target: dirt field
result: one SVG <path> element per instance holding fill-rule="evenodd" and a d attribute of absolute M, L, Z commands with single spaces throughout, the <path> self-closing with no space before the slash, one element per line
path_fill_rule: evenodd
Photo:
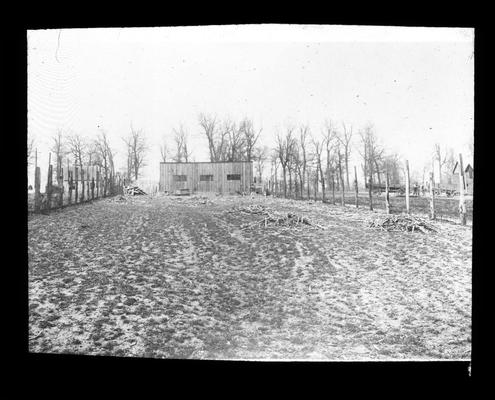
<path fill-rule="evenodd" d="M 197 198 L 184 198 L 136 196 L 125 201 L 107 199 L 43 215 L 31 215 L 28 222 L 30 351 L 37 352 L 148 357 L 231 359 L 322 359 L 326 360 L 399 359 L 469 359 L 471 334 L 471 227 L 435 222 L 438 233 L 385 232 L 366 227 L 366 220 L 376 214 L 364 209 L 259 197 L 215 197 L 205 203 Z M 304 225 L 298 228 L 253 225 L 261 216 L 228 211 L 238 204 L 262 204 L 274 210 L 302 214 L 325 229 Z"/>

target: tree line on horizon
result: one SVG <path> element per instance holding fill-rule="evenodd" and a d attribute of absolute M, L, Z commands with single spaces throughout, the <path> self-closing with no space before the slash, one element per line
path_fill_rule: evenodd
<path fill-rule="evenodd" d="M 265 181 L 271 192 L 281 193 L 285 197 L 309 197 L 311 192 L 321 192 L 324 200 L 329 190 L 342 192 L 353 189 L 358 182 L 356 167 L 350 164 L 351 156 L 357 154 L 364 187 L 377 185 L 381 187 L 387 178 L 391 184 L 398 184 L 403 181 L 404 168 L 400 155 L 395 152 L 387 151 L 370 122 L 355 133 L 353 127 L 342 121 L 340 125 L 331 120 L 325 120 L 318 135 L 312 132 L 307 124 L 287 126 L 283 132 L 277 131 L 275 137 L 275 146 L 271 149 L 261 143 L 262 128 L 255 126 L 252 120 L 246 117 L 237 122 L 227 118 L 222 120 L 216 116 L 201 113 L 198 117 L 199 132 L 206 140 L 210 162 L 225 162 L 246 161 L 254 163 L 258 182 Z M 59 129 L 52 138 L 50 151 L 55 157 L 58 173 L 70 156 L 75 166 L 99 166 L 106 178 L 117 173 L 114 162 L 116 152 L 110 145 L 106 131 L 101 129 L 94 140 L 78 134 L 65 132 Z M 129 134 L 121 137 L 126 149 L 126 164 L 120 175 L 130 181 L 137 180 L 141 175 L 150 147 L 147 142 L 144 130 L 135 128 L 131 125 Z M 189 143 L 189 133 L 182 123 L 172 130 L 172 135 L 163 136 L 159 148 L 162 162 L 190 162 L 192 153 Z M 432 160 L 437 162 L 440 170 L 452 170 L 456 161 L 453 148 L 436 143 L 432 152 Z M 31 137 L 27 147 L 28 165 L 32 163 L 36 143 Z M 424 181 L 426 171 L 431 170 L 432 165 L 423 165 L 422 172 Z M 264 170 L 268 164 L 270 173 L 265 177 Z"/>

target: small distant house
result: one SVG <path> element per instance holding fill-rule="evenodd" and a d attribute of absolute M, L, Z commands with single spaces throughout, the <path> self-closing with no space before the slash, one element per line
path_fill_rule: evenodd
<path fill-rule="evenodd" d="M 474 184 L 474 168 L 469 164 L 464 168 L 465 193 L 471 195 L 473 194 Z M 451 174 L 452 182 L 455 186 L 456 184 L 456 188 L 459 188 L 459 164 L 457 161 Z"/>
<path fill-rule="evenodd" d="M 229 193 L 249 193 L 251 188 L 253 177 L 253 167 L 252 162 L 242 161 L 237 162 L 160 162 L 160 177 L 159 190 L 165 192 L 174 192 L 183 190 L 187 190 L 191 193 L 200 192 Z"/>

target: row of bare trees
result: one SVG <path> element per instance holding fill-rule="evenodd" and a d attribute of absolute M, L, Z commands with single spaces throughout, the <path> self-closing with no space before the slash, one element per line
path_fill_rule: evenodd
<path fill-rule="evenodd" d="M 202 130 L 201 133 L 207 138 L 210 160 L 211 162 L 228 161 L 253 161 L 256 157 L 260 157 L 260 153 L 263 153 L 263 148 L 257 148 L 256 146 L 262 130 L 255 128 L 252 120 L 245 118 L 238 123 L 229 119 L 224 120 L 220 120 L 215 116 L 200 114 L 198 120 Z"/>
<path fill-rule="evenodd" d="M 308 125 L 302 125 L 297 128 L 293 126 L 287 127 L 283 134 L 279 132 L 276 137 L 276 146 L 270 158 L 270 187 L 271 191 L 282 193 L 284 197 L 310 197 L 313 190 L 315 198 L 320 190 L 323 200 L 327 200 L 327 191 L 331 189 L 332 197 L 332 202 L 335 202 L 335 191 L 340 191 L 343 202 L 344 190 L 352 190 L 352 185 L 357 185 L 356 179 L 351 179 L 350 159 L 353 149 L 356 148 L 362 160 L 361 168 L 365 179 L 364 183 L 367 188 L 374 184 L 375 179 L 380 186 L 383 178 L 383 171 L 388 171 L 390 180 L 398 183 L 400 179 L 401 167 L 398 155 L 393 153 L 386 154 L 384 148 L 380 143 L 371 124 L 358 131 L 358 143 L 353 142 L 354 133 L 352 126 L 343 123 L 339 126 L 330 120 L 326 120 L 322 129 L 320 135 L 313 135 Z M 282 182 L 277 182 L 281 171 Z"/>
<path fill-rule="evenodd" d="M 256 129 L 252 120 L 248 118 L 244 118 L 240 122 L 236 122 L 229 119 L 222 120 L 215 116 L 201 113 L 198 117 L 198 122 L 200 129 L 200 133 L 206 138 L 208 147 L 210 162 L 254 161 L 255 165 L 257 177 L 261 180 L 266 161 L 269 154 L 269 150 L 267 146 L 259 146 L 258 144 L 262 128 Z M 179 126 L 173 129 L 173 147 L 169 146 L 166 136 L 163 137 L 160 146 L 161 161 L 166 162 L 170 160 L 174 162 L 187 162 L 191 161 L 192 152 L 189 146 L 189 134 L 186 128 L 180 123 Z"/>
<path fill-rule="evenodd" d="M 59 129 L 51 139 L 51 144 L 49 150 L 56 164 L 56 174 L 60 177 L 63 166 L 69 163 L 69 158 L 73 159 L 73 165 L 83 170 L 85 166 L 99 166 L 106 180 L 116 175 L 115 159 L 116 151 L 112 148 L 107 132 L 101 129 L 95 138 L 90 139 L 83 135 L 66 131 Z M 131 125 L 131 132 L 126 136 L 122 138 L 126 146 L 127 152 L 127 170 L 123 177 L 130 179 L 138 179 L 145 164 L 145 156 L 148 149 L 143 131 L 134 129 Z M 28 143 L 28 164 L 30 166 L 34 150 L 34 142 L 32 138 Z"/>

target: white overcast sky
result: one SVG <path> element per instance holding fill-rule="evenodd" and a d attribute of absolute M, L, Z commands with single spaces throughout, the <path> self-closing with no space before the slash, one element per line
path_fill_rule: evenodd
<path fill-rule="evenodd" d="M 474 135 L 474 28 L 438 28 L 282 25 L 245 25 L 241 26 L 28 30 L 28 136 L 35 136 L 43 176 L 52 135 L 60 128 L 93 138 L 101 127 L 106 130 L 117 152 L 117 167 L 125 165 L 122 136 L 129 133 L 130 125 L 144 130 L 151 148 L 145 174 L 150 179 L 158 178 L 159 146 L 162 135 L 168 135 L 170 148 L 173 144 L 172 129 L 182 123 L 189 132 L 195 161 L 208 161 L 207 142 L 199 133 L 198 114 L 202 112 L 239 120 L 244 117 L 253 118 L 255 126 L 263 128 L 261 142 L 273 148 L 276 129 L 283 131 L 287 124 L 309 123 L 312 133 L 318 136 L 326 118 L 339 125 L 343 122 L 353 126 L 355 133 L 368 122 L 373 123 L 377 134 L 388 149 L 398 152 L 419 170 L 430 157 L 433 144 L 437 141 L 469 156 L 467 145 Z"/>

